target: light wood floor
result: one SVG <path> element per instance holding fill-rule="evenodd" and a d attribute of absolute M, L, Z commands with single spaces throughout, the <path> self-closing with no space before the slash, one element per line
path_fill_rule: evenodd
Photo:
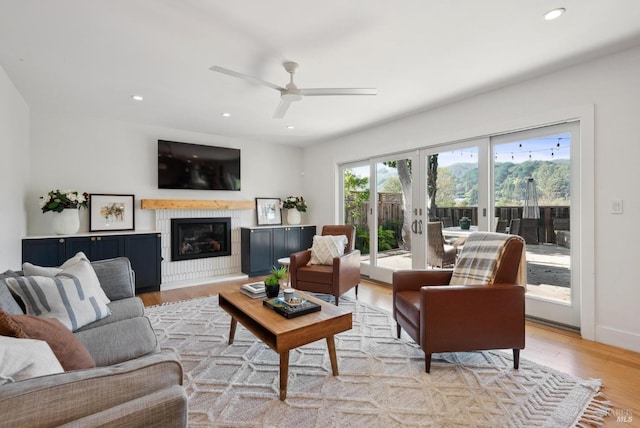
<path fill-rule="evenodd" d="M 640 427 L 640 354 L 618 348 L 581 339 L 579 334 L 527 321 L 526 326 L 526 348 L 521 353 L 522 358 L 583 378 L 594 378 L 601 379 L 604 387 L 603 392 L 608 400 L 612 402 L 614 410 L 606 420 L 605 426 L 618 427 Z M 139 296 L 147 306 L 217 294 L 218 290 L 231 283 L 227 282 L 215 284 L 189 287 L 173 290 L 143 294 Z M 390 286 L 369 281 L 364 279 L 359 287 L 358 300 L 391 312 L 392 306 L 392 295 Z M 346 296 L 356 297 L 353 289 Z M 617 422 L 618 416 L 626 419 Z"/>

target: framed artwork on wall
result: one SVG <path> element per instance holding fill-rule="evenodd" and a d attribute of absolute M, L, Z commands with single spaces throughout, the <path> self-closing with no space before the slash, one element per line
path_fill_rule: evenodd
<path fill-rule="evenodd" d="M 135 229 L 135 199 L 134 195 L 120 194 L 90 194 L 89 200 L 90 216 L 89 228 L 91 232 L 104 231 L 123 231 Z"/>
<path fill-rule="evenodd" d="M 257 225 L 281 225 L 282 223 L 280 206 L 281 202 L 280 198 L 256 198 L 256 205 Z"/>

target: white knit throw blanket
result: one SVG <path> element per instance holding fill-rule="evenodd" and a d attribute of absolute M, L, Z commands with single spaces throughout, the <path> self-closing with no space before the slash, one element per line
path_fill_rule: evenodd
<path fill-rule="evenodd" d="M 522 240 L 522 238 L 516 235 L 510 235 L 501 233 L 477 232 L 470 235 L 465 241 L 463 249 L 457 260 L 451 280 L 449 285 L 481 285 L 492 284 L 496 275 L 503 252 L 504 253 L 507 243 L 514 239 Z M 523 251 L 520 264 L 517 283 L 521 284 L 526 284 L 526 262 L 525 251 Z"/>

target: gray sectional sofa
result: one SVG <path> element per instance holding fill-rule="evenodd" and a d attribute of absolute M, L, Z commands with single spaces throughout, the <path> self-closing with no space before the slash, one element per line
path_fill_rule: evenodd
<path fill-rule="evenodd" d="M 74 333 L 87 349 L 96 363 L 96 368 L 73 371 L 28 379 L 0 386 L 0 426 L 58 426 L 66 424 L 70 426 L 159 426 L 167 427 L 187 425 L 187 397 L 182 385 L 183 374 L 181 365 L 175 354 L 159 351 L 157 339 L 149 320 L 145 315 L 142 302 L 134 293 L 134 274 L 128 259 L 122 258 L 91 262 L 105 293 L 110 300 L 111 315 L 81 328 Z M 0 292 L 0 306 L 6 312 L 16 312 L 17 303 L 6 289 Z"/>

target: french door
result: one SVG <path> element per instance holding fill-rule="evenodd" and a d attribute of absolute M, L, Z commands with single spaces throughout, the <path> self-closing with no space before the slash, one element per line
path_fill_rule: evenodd
<path fill-rule="evenodd" d="M 424 246 L 421 240 L 422 217 L 425 209 L 414 206 L 414 201 L 419 201 L 418 186 L 413 178 L 420 167 L 416 151 L 367 160 L 369 161 L 350 164 L 341 166 L 342 192 L 342 213 L 345 224 L 353 224 L 356 228 L 356 246 L 361 252 L 361 273 L 375 280 L 391 283 L 393 270 L 419 268 L 424 266 Z"/>

